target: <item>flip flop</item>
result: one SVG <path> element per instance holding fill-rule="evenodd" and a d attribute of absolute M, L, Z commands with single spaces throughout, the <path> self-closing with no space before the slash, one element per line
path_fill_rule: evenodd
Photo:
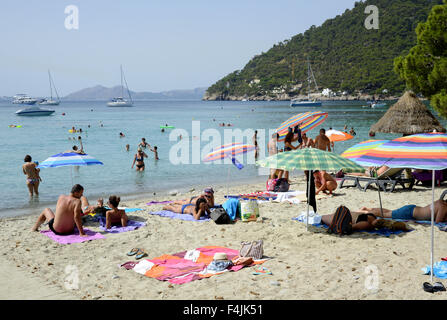
<path fill-rule="evenodd" d="M 132 256 L 138 253 L 140 250 L 139 248 L 134 248 L 132 249 L 131 250 L 131 251 L 127 253 L 128 256 Z"/>
<path fill-rule="evenodd" d="M 136 256 L 136 258 L 137 260 L 142 258 L 146 256 L 147 256 L 147 254 L 144 250 L 140 249 L 139 248 Z"/>
<path fill-rule="evenodd" d="M 442 283 L 440 282 L 436 282 L 433 286 L 433 288 L 434 292 L 445 291 L 446 291 L 446 289 Z"/>
<path fill-rule="evenodd" d="M 259 275 L 263 274 L 272 275 L 272 272 L 268 269 L 262 266 L 254 270 L 253 275 Z"/>
<path fill-rule="evenodd" d="M 423 289 L 425 292 L 434 293 L 434 288 L 430 283 L 426 282 L 424 282 L 423 285 Z"/>

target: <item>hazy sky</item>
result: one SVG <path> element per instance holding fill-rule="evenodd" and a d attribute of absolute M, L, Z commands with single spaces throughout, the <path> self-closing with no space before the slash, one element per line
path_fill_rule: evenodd
<path fill-rule="evenodd" d="M 269 0 L 163 0 L 102 1 L 98 0 L 17 0 L 0 3 L 0 96 L 22 93 L 38 96 L 49 95 L 47 70 L 50 69 L 60 95 L 64 96 L 74 91 L 99 84 L 110 87 L 120 83 L 119 65 L 122 63 L 130 90 L 155 92 L 174 89 L 190 89 L 198 87 L 207 87 L 234 70 L 242 69 L 253 56 L 266 51 L 275 44 L 303 32 L 312 25 L 320 26 L 326 19 L 335 17 L 354 6 L 355 0 Z M 67 5 L 76 5 L 79 10 L 79 30 L 68 30 L 64 27 L 68 15 L 64 12 Z"/>

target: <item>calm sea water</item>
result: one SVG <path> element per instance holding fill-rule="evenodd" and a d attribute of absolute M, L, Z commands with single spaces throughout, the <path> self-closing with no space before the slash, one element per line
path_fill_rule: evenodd
<path fill-rule="evenodd" d="M 137 101 L 134 108 L 108 108 L 104 101 L 78 102 L 63 101 L 59 106 L 55 106 L 56 114 L 44 117 L 20 117 L 13 113 L 22 107 L 6 102 L 0 102 L 0 133 L 2 138 L 0 157 L 0 183 L 1 189 L 0 216 L 10 215 L 23 210 L 9 210 L 14 209 L 33 208 L 55 202 L 60 193 L 69 193 L 72 182 L 84 185 L 86 195 L 92 200 L 99 196 L 107 197 L 113 193 L 120 195 L 160 192 L 170 190 L 188 190 L 191 186 L 206 185 L 225 185 L 229 176 L 232 181 L 266 178 L 258 176 L 258 169 L 249 157 L 240 158 L 246 166 L 240 171 L 231 164 L 172 164 L 169 160 L 170 149 L 178 143 L 175 137 L 168 138 L 173 129 L 168 129 L 163 134 L 159 126 L 167 124 L 183 129 L 192 136 L 192 121 L 200 121 L 201 132 L 207 129 L 215 129 L 223 135 L 223 128 L 217 124 L 224 122 L 233 124 L 232 128 L 266 130 L 264 136 L 267 144 L 270 129 L 274 129 L 291 116 L 309 110 L 289 107 L 288 102 L 154 101 Z M 365 101 L 328 103 L 317 109 L 329 113 L 327 120 L 320 126 L 307 133 L 314 138 L 321 127 L 342 130 L 344 126 L 354 127 L 357 135 L 350 141 L 336 143 L 336 152 L 340 153 L 354 144 L 368 139 L 369 127 L 383 115 L 387 108 L 375 109 L 363 108 Z M 74 142 L 71 138 L 81 135 L 86 153 L 103 162 L 104 166 L 46 168 L 41 170 L 40 197 L 30 200 L 21 166 L 25 155 L 30 154 L 34 160 L 41 162 L 50 156 L 72 148 Z M 158 146 L 160 160 L 155 162 L 153 153 L 146 149 L 149 158 L 145 159 L 146 171 L 142 173 L 134 171 L 131 166 L 137 146 L 143 136 L 149 144 Z M 189 142 L 200 143 L 202 152 L 209 142 L 190 137 Z M 83 133 L 72 134 L 67 131 L 73 126 L 83 129 Z M 376 139 L 390 139 L 398 136 L 378 133 Z M 197 151 L 190 151 L 189 158 L 197 157 Z M 8 128 L 10 124 L 22 125 L 22 128 Z M 130 152 L 125 151 L 125 144 L 130 144 Z M 124 132 L 125 138 L 119 138 L 119 132 Z"/>

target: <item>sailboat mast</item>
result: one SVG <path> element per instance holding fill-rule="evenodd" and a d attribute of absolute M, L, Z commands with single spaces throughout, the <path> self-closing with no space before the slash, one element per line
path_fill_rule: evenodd
<path fill-rule="evenodd" d="M 311 79 L 310 66 L 309 59 L 307 59 L 308 69 L 308 101 L 310 101 L 310 87 Z"/>
<path fill-rule="evenodd" d="M 122 93 L 121 97 L 124 97 L 123 90 L 124 89 L 123 84 L 123 76 L 122 65 L 120 65 L 121 77 L 121 89 Z"/>
<path fill-rule="evenodd" d="M 52 86 L 50 72 L 48 69 L 49 82 L 50 86 L 50 98 L 52 101 Z"/>

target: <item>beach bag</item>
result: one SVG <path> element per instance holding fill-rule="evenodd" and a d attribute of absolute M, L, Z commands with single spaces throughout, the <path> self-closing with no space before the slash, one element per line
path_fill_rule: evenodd
<path fill-rule="evenodd" d="M 333 233 L 341 235 L 348 235 L 352 233 L 352 217 L 350 211 L 347 207 L 343 206 L 339 206 L 336 211 L 334 215 L 328 230 L 328 233 Z"/>
<path fill-rule="evenodd" d="M 224 208 L 217 208 L 213 210 L 212 210 L 210 214 L 210 218 L 217 224 L 229 224 L 232 222 L 231 219 Z"/>
<path fill-rule="evenodd" d="M 242 257 L 250 257 L 256 259 L 261 259 L 263 256 L 263 240 L 255 240 L 257 241 L 247 242 L 241 242 L 241 247 L 239 251 L 239 256 Z"/>
<path fill-rule="evenodd" d="M 266 190 L 269 191 L 274 191 L 275 187 L 277 183 L 278 179 L 268 179 L 266 186 Z"/>
<path fill-rule="evenodd" d="M 256 221 L 259 216 L 259 209 L 258 205 L 257 200 L 243 200 L 241 201 L 240 202 L 240 208 L 241 220 L 244 222 L 252 221 Z"/>
<path fill-rule="evenodd" d="M 290 187 L 290 185 L 287 180 L 288 179 L 282 178 L 280 179 L 278 179 L 274 188 L 274 192 L 288 192 Z"/>

